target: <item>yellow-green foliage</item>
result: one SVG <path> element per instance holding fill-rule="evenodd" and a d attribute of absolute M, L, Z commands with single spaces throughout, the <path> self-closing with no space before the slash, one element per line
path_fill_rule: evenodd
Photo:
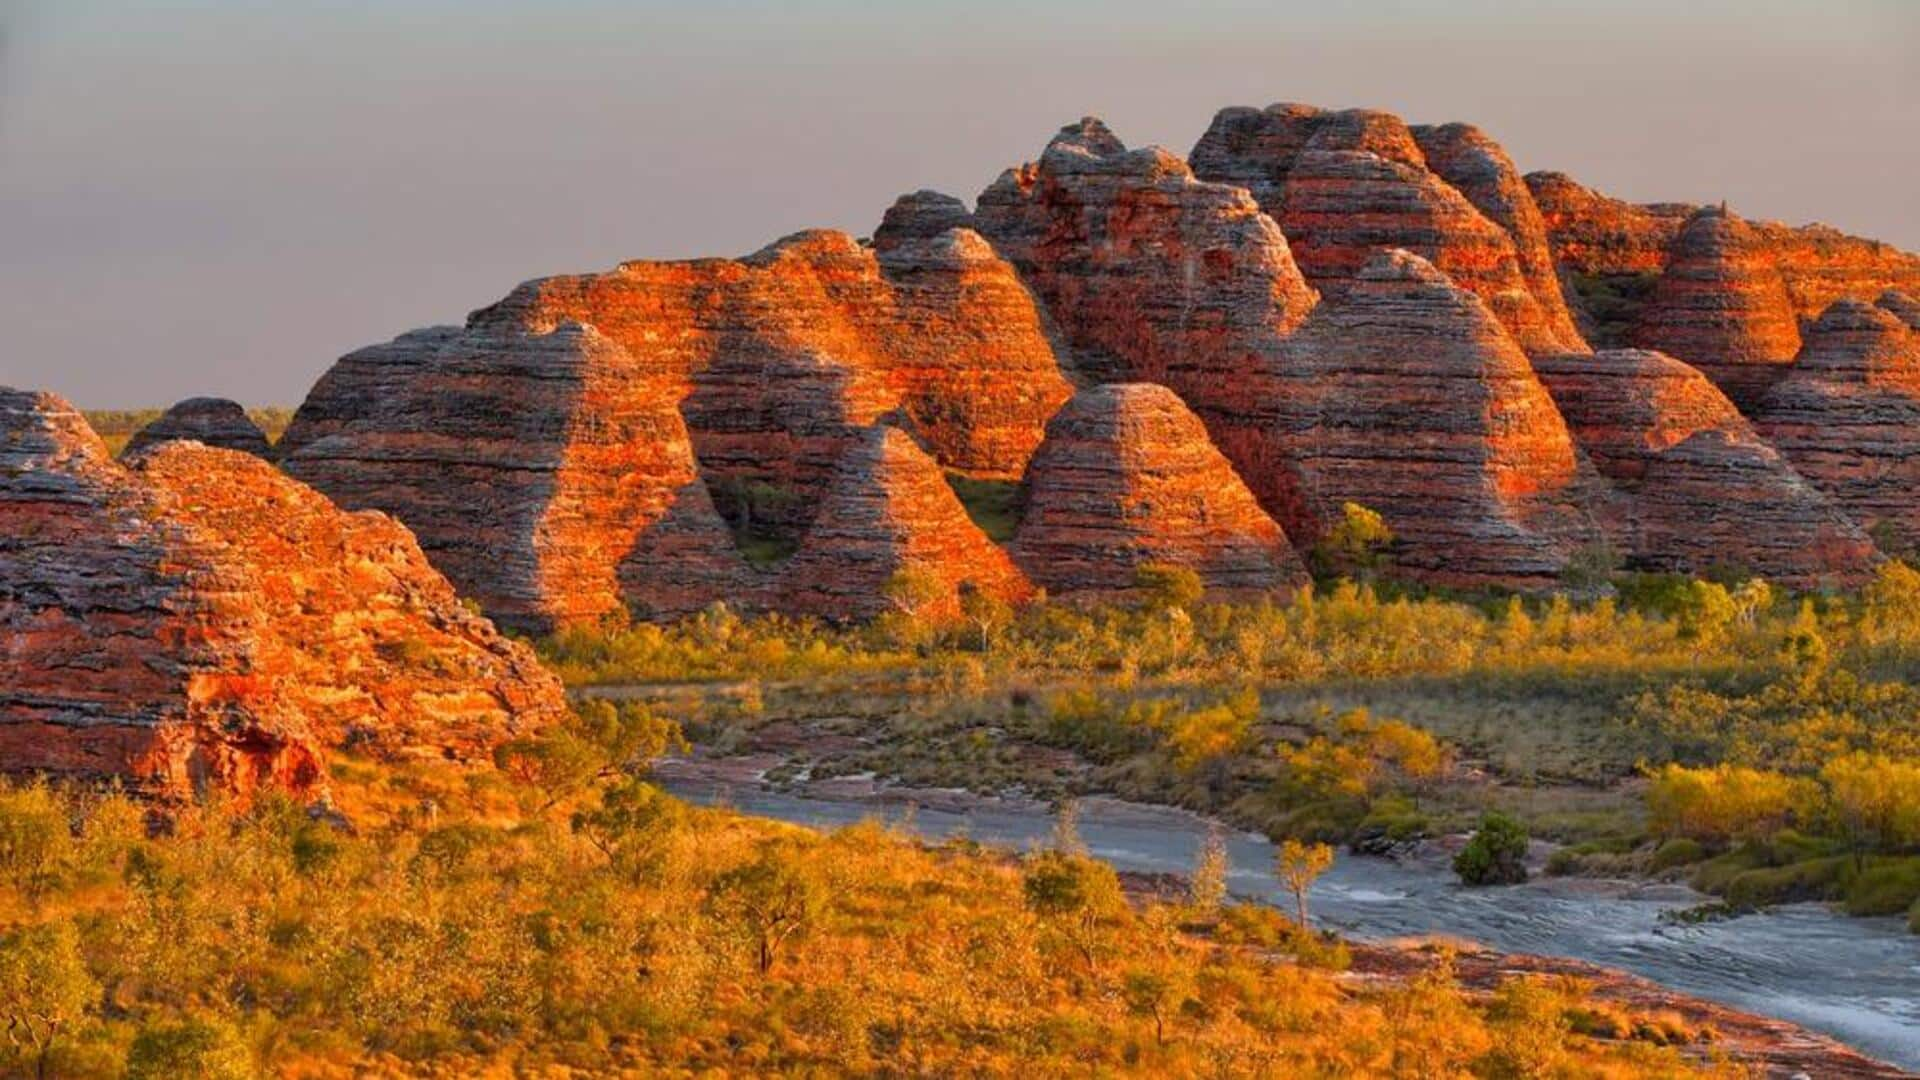
<path fill-rule="evenodd" d="M 363 817 L 349 832 L 282 801 L 182 808 L 153 836 L 126 799 L 69 797 L 38 787 L 0 787 L 0 816 L 18 837 L 52 805 L 69 825 L 65 843 L 38 843 L 0 888 L 0 1012 L 22 1037 L 0 1052 L 0 1072 L 70 1077 L 406 1074 L 539 1074 L 552 1065 L 593 1072 L 841 1075 L 847 1073 L 1223 1076 L 1381 1074 L 1418 1050 L 1424 1068 L 1453 1074 L 1549 1061 L 1566 1075 L 1683 1075 L 1692 1066 L 1645 1043 L 1599 1042 L 1574 1030 L 1573 1017 L 1593 1003 L 1512 988 L 1489 1006 L 1458 990 L 1443 971 L 1412 984 L 1342 982 L 1326 967 L 1329 945 L 1283 934 L 1262 948 L 1183 929 L 1183 909 L 1124 900 L 1111 869 L 1065 846 L 1017 859 L 960 842 L 931 848 L 867 823 L 826 835 L 671 802 L 625 774 L 542 811 L 543 797 L 438 766 L 382 769 L 345 761 L 337 801 Z M 408 791 L 440 808 L 429 815 L 402 801 Z M 1258 924 L 1230 908 L 1223 925 Z"/>

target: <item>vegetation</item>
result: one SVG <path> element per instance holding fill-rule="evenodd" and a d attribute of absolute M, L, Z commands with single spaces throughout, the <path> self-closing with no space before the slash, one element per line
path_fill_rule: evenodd
<path fill-rule="evenodd" d="M 100 435 L 113 453 L 117 454 L 138 431 L 159 418 L 166 411 L 159 407 L 129 410 L 84 410 L 83 415 L 95 432 Z M 294 409 L 284 406 L 265 406 L 246 409 L 247 415 L 262 431 L 270 442 L 277 442 L 293 417 Z"/>
<path fill-rule="evenodd" d="M 1064 798 L 1097 791 L 1190 807 L 1275 835 L 1383 851 L 1442 832 L 1468 833 L 1488 810 L 1516 819 L 1530 835 L 1570 846 L 1551 862 L 1553 872 L 1681 874 L 1784 830 L 1813 841 L 1806 858 L 1849 852 L 1860 861 L 1916 857 L 1912 806 L 1881 791 L 1920 791 L 1920 700 L 1911 683 L 1920 657 L 1920 572 L 1892 561 L 1859 593 L 1792 596 L 1757 579 L 1614 575 L 1605 591 L 1532 598 L 1406 590 L 1384 582 L 1325 581 L 1280 603 L 1211 604 L 1177 567 L 1143 568 L 1143 601 L 1133 607 L 991 606 L 944 624 L 902 610 L 866 628 L 836 628 L 774 616 L 745 618 L 719 608 L 676 624 L 573 628 L 541 643 L 542 651 L 574 686 L 619 686 L 679 718 L 695 741 L 719 753 L 753 748 L 761 734 L 800 728 L 819 737 L 772 778 L 872 773 L 913 784 Z M 1778 868 L 1803 849 L 1790 843 L 1749 869 Z M 1378 541 L 1342 542 L 1351 570 Z M 1876 885 L 1875 909 L 1897 901 L 1899 891 Z M 1854 870 L 1829 891 L 1843 901 Z"/>
<path fill-rule="evenodd" d="M 1526 881 L 1528 874 L 1525 862 L 1529 841 L 1526 829 L 1521 823 L 1504 814 L 1489 812 L 1483 816 L 1468 843 L 1455 858 L 1452 867 L 1463 883 L 1473 886 L 1517 884 Z"/>
<path fill-rule="evenodd" d="M 870 823 L 823 834 L 675 802 L 646 781 L 646 757 L 672 741 L 648 709 L 599 705 L 546 739 L 518 743 L 495 770 L 335 761 L 334 812 L 320 816 L 282 799 L 172 807 L 163 821 L 119 794 L 0 785 L 0 1075 L 115 1078 L 385 1075 L 707 1074 L 836 1075 L 849 1073 L 1234 1076 L 1379 1073 L 1413 1059 L 1437 1074 L 1577 1076 L 1683 1076 L 1702 1067 L 1630 1020 L 1616 1033 L 1583 1031 L 1579 1018 L 1614 1008 L 1576 984 L 1540 981 L 1505 985 L 1491 997 L 1459 987 L 1444 961 L 1414 980 L 1345 980 L 1346 947 L 1265 910 L 1224 901 L 1225 849 L 1195 879 L 1195 899 L 1128 893 L 1112 868 L 1084 854 L 1067 817 L 1053 846 L 1020 857 L 958 840 L 929 847 Z"/>

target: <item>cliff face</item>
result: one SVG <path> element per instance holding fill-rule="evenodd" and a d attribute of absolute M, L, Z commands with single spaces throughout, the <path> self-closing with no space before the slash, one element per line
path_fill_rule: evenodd
<path fill-rule="evenodd" d="M 1189 155 L 1196 174 L 1204 179 L 1246 186 L 1282 228 L 1307 279 L 1330 298 L 1346 292 L 1365 263 L 1381 250 L 1404 249 L 1417 253 L 1483 301 L 1530 354 L 1582 351 L 1585 347 L 1565 303 L 1545 245 L 1545 229 L 1531 195 L 1502 149 L 1476 129 L 1460 124 L 1411 129 L 1395 115 L 1371 110 L 1328 111 L 1294 103 L 1258 108 L 1223 109 Z"/>
<path fill-rule="evenodd" d="M 974 589 L 1009 604 L 1028 598 L 1033 588 L 1006 555 L 973 524 L 933 460 L 905 432 L 882 423 L 862 431 L 839 461 L 813 524 L 792 559 L 783 567 L 776 595 L 782 610 L 836 620 L 869 618 L 892 611 L 937 619 L 960 615 L 963 590 Z"/>
<path fill-rule="evenodd" d="M 1404 573 L 1439 583 L 1537 586 L 1554 582 L 1575 550 L 1599 540 L 1595 509 L 1607 496 L 1524 354 L 1482 302 L 1415 254 L 1396 250 L 1375 256 L 1342 301 L 1325 303 L 1288 343 L 1261 450 L 1266 467 L 1240 470 L 1298 543 L 1311 542 L 1350 500 L 1382 513 L 1400 541 L 1396 562 Z"/>
<path fill-rule="evenodd" d="M 132 470 L 115 463 L 78 414 L 57 398 L 0 389 L 0 633 L 10 644 L 0 655 L 0 768 L 83 778 L 118 777 L 136 791 L 175 799 L 209 787 L 245 796 L 268 787 L 309 794 L 325 787 L 325 752 L 345 743 L 384 755 L 479 757 L 499 740 L 557 718 L 565 707 L 561 689 L 528 652 L 461 607 L 447 583 L 431 569 L 404 529 L 378 515 L 350 515 L 249 455 L 175 440 L 136 456 Z"/>
<path fill-rule="evenodd" d="M 343 358 L 317 383 L 280 442 L 282 467 L 349 508 L 385 510 L 411 528 L 435 565 L 494 619 L 532 631 L 601 618 L 629 607 L 657 616 L 691 612 L 719 599 L 751 599 L 761 582 L 741 559 L 697 472 L 689 433 L 674 404 L 676 377 L 645 366 L 595 329 L 568 323 L 547 333 L 446 328 L 416 332 Z"/>
<path fill-rule="evenodd" d="M 1665 352 L 1698 368 L 1742 408 L 1753 408 L 1800 349 L 1798 326 L 1783 278 L 1761 238 L 1737 216 L 1716 208 L 1702 208 L 1690 216 L 1670 247 L 1668 264 L 1641 314 L 1632 339 L 1641 347 Z"/>
<path fill-rule="evenodd" d="M 1305 570 L 1280 527 L 1265 513 L 1210 440 L 1202 424 L 1168 388 L 1150 384 L 1116 384 L 1083 390 L 1055 416 L 1025 478 L 1025 512 L 1011 551 L 1016 562 L 1050 594 L 1117 598 L 1134 591 L 1138 568 L 1151 563 L 1193 568 L 1209 591 L 1221 597 L 1248 597 L 1304 584 Z"/>
<path fill-rule="evenodd" d="M 745 259 L 628 263 L 609 273 L 551 278 L 528 283 L 469 320 L 474 328 L 545 332 L 571 320 L 591 325 L 630 353 L 638 369 L 661 378 L 654 392 L 683 412 L 698 460 L 731 518 L 753 515 L 790 536 L 803 528 L 840 456 L 864 428 L 884 418 L 912 427 L 946 467 L 980 477 L 1017 478 L 1040 438 L 1045 421 L 1070 394 L 1041 313 L 1013 270 L 976 233 L 949 228 L 893 237 L 879 250 L 862 247 L 845 234 L 819 231 L 793 235 Z M 755 489 L 770 490 L 777 498 L 755 500 Z"/>
<path fill-rule="evenodd" d="M 183 400 L 168 409 L 163 415 L 134 434 L 121 453 L 130 456 L 148 447 L 171 440 L 192 440 L 211 446 L 240 451 L 265 459 L 270 458 L 272 451 L 267 438 L 239 404 L 224 398 L 197 397 Z"/>
<path fill-rule="evenodd" d="M 1920 548 L 1920 501 L 1913 498 L 1920 481 L 1920 336 L 1890 310 L 1847 299 L 1834 304 L 1808 331 L 1806 347 L 1786 378 L 1764 399 L 1756 413 L 1759 430 L 1812 483 L 1826 492 L 1895 554 Z"/>
<path fill-rule="evenodd" d="M 1724 566 L 1799 587 L 1848 583 L 1865 576 L 1877 554 L 1869 538 L 1830 499 L 1804 480 L 1700 372 L 1661 353 L 1623 350 L 1537 359 L 1534 364 L 1581 446 L 1601 473 L 1624 495 L 1618 528 L 1628 565 L 1639 569 L 1696 574 Z"/>

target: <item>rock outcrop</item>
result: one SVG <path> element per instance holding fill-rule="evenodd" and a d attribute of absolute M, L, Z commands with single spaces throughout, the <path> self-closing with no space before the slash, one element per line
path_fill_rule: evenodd
<path fill-rule="evenodd" d="M 1535 359 L 1534 366 L 1572 430 L 1577 443 L 1624 497 L 1618 529 L 1627 566 L 1641 570 L 1698 574 L 1719 568 L 1737 569 L 1797 587 L 1838 584 L 1859 579 L 1877 556 L 1872 543 L 1856 524 L 1763 441 L 1731 402 L 1699 371 L 1658 352 L 1623 350 Z"/>
<path fill-rule="evenodd" d="M 1050 594 L 1110 600 L 1133 593 L 1139 568 L 1148 564 L 1182 565 L 1196 571 L 1209 592 L 1223 598 L 1247 598 L 1304 583 L 1305 569 L 1280 526 L 1269 517 L 1210 440 L 1202 424 L 1170 389 L 1155 384 L 1109 384 L 1081 391 L 1053 419 L 1024 479 L 1024 514 L 1011 549 L 1015 563 Z"/>
<path fill-rule="evenodd" d="M 1315 542 L 1348 501 L 1379 511 L 1398 538 L 1395 565 L 1405 574 L 1441 584 L 1534 587 L 1554 583 L 1571 556 L 1600 537 L 1594 509 L 1605 497 L 1604 487 L 1576 449 L 1566 425 L 1524 353 L 1482 302 L 1415 254 L 1393 250 L 1373 257 L 1340 302 L 1327 302 L 1288 340 L 1277 384 L 1259 424 L 1265 435 L 1235 458 L 1241 473 L 1298 544 Z"/>
<path fill-rule="evenodd" d="M 959 615 L 963 589 L 975 589 L 1008 603 L 1024 600 L 1033 588 L 1005 554 L 970 519 L 932 458 L 900 429 L 882 423 L 863 430 L 839 461 L 813 523 L 796 553 L 782 569 L 777 604 L 785 611 L 835 620 L 864 619 L 894 611 L 931 619 Z"/>
<path fill-rule="evenodd" d="M 545 332 L 571 320 L 591 325 L 631 353 L 638 368 L 663 378 L 656 393 L 683 412 L 699 462 L 731 519 L 742 524 L 752 514 L 790 535 L 805 525 L 841 455 L 864 428 L 884 418 L 910 426 L 945 467 L 980 477 L 1011 479 L 1020 475 L 1051 413 L 1070 395 L 1041 312 L 1013 269 L 976 234 L 957 226 L 929 230 L 924 219 L 910 238 L 883 224 L 879 248 L 865 248 L 843 233 L 819 231 L 794 234 L 745 259 L 626 263 L 611 272 L 531 281 L 469 320 L 474 328 Z"/>
<path fill-rule="evenodd" d="M 557 719 L 565 708 L 561 687 L 524 647 L 505 640 L 483 619 L 466 611 L 401 526 L 379 514 L 349 514 L 249 454 L 171 440 L 118 465 L 76 412 L 56 397 L 0 390 L 0 638 L 0 770 L 120 780 L 141 793 L 176 799 L 210 787 L 245 797 L 268 787 L 307 795 L 326 787 L 326 753 L 341 745 L 384 756 L 481 757 L 499 740 Z"/>
<path fill-rule="evenodd" d="M 1685 203 L 1630 204 L 1587 189 L 1562 173 L 1541 172 L 1524 177 L 1542 213 L 1555 262 L 1576 287 L 1587 316 L 1603 322 L 1610 318 L 1606 307 L 1621 305 L 1631 308 L 1645 298 L 1641 282 L 1666 270 L 1674 240 L 1699 206 Z M 1782 278 L 1793 312 L 1804 326 L 1841 298 L 1870 300 L 1888 289 L 1920 294 L 1920 256 L 1878 241 L 1849 235 L 1823 225 L 1791 226 L 1778 222 L 1756 221 L 1747 223 Z"/>
<path fill-rule="evenodd" d="M 1305 318 L 1318 298 L 1295 266 L 1286 238 L 1246 192 L 1232 186 L 1199 182 L 1182 160 L 1157 146 L 1130 150 L 1097 119 L 1086 118 L 1057 132 L 1038 161 L 1007 170 L 980 195 L 974 226 L 1019 269 L 1052 314 L 1071 351 L 1074 367 L 1095 382 L 1154 381 L 1172 387 L 1208 420 L 1238 408 L 1250 378 L 1273 354 L 1279 341 Z"/>
<path fill-rule="evenodd" d="M 1640 315 L 1632 340 L 1640 347 L 1664 352 L 1699 368 L 1741 408 L 1753 408 L 1792 361 L 1801 346 L 1797 321 L 1783 278 L 1761 238 L 1743 220 L 1721 208 L 1701 208 L 1689 218 L 1671 245 L 1668 264 Z"/>
<path fill-rule="evenodd" d="M 719 600 L 750 603 L 761 583 L 739 555 L 698 471 L 687 428 L 675 406 L 677 377 L 647 366 L 593 328 L 567 323 L 547 332 L 446 328 L 418 331 L 342 358 L 315 386 L 280 442 L 283 468 L 349 508 L 384 510 L 411 528 L 434 565 L 498 622 L 530 631 L 597 619 L 629 609 L 648 615 L 683 614 Z M 803 397 L 791 403 L 796 415 L 810 403 Z"/>
<path fill-rule="evenodd" d="M 1900 318 L 1911 330 L 1920 331 L 1920 300 L 1898 290 L 1888 289 L 1876 299 L 1876 305 Z"/>
<path fill-rule="evenodd" d="M 1805 348 L 1787 376 L 1764 400 L 1757 412 L 1757 428 L 1811 483 L 1825 491 L 1895 554 L 1907 554 L 1920 546 L 1920 446 L 1920 336 L 1887 309 L 1852 300 L 1837 301 L 1808 331 Z"/>
<path fill-rule="evenodd" d="M 1520 177 L 1497 143 L 1465 124 L 1411 129 L 1395 115 L 1371 110 L 1328 111 L 1295 103 L 1256 109 L 1240 107 L 1221 110 L 1189 156 L 1196 174 L 1204 179 L 1248 187 L 1288 238 L 1299 266 L 1316 288 L 1331 299 L 1351 288 L 1360 270 L 1379 251 L 1399 248 L 1415 252 L 1481 298 L 1529 353 L 1581 352 L 1586 347 L 1565 304 L 1545 246 L 1544 226 Z"/>
<path fill-rule="evenodd" d="M 164 414 L 135 433 L 122 451 L 123 455 L 132 455 L 150 446 L 172 440 L 192 440 L 211 446 L 240 451 L 265 459 L 270 458 L 272 451 L 266 436 L 239 404 L 228 399 L 209 397 L 196 397 L 183 400 L 170 407 Z"/>

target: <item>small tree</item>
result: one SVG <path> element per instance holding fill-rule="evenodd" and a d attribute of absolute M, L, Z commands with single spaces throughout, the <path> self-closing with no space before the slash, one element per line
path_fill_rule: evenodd
<path fill-rule="evenodd" d="M 1223 833 L 1216 827 L 1209 830 L 1198 853 L 1189 886 L 1189 905 L 1195 916 L 1202 919 L 1211 919 L 1217 916 L 1227 896 L 1230 858 Z"/>
<path fill-rule="evenodd" d="M 1006 601 L 982 588 L 972 581 L 966 581 L 960 586 L 959 599 L 962 617 L 976 630 L 981 653 L 991 652 L 996 638 L 1013 619 L 1013 609 Z"/>
<path fill-rule="evenodd" d="M 1057 927 L 1084 962 L 1090 977 L 1099 977 L 1099 953 L 1105 924 L 1118 916 L 1125 908 L 1124 895 L 1112 866 L 1086 855 L 1054 848 L 1029 856 L 1023 877 L 1023 891 L 1028 909 Z"/>
<path fill-rule="evenodd" d="M 1153 1023 L 1157 1045 L 1166 1043 L 1166 1021 L 1188 998 L 1189 987 L 1183 973 L 1170 965 L 1153 966 L 1128 970 L 1122 981 L 1121 992 L 1130 1013 L 1150 1019 Z"/>
<path fill-rule="evenodd" d="M 707 910 L 718 922 L 741 936 L 750 944 L 758 972 L 767 975 L 788 943 L 807 932 L 824 913 L 828 899 L 826 888 L 817 873 L 789 844 L 777 843 L 764 847 L 756 860 L 720 875 L 708 890 Z"/>
<path fill-rule="evenodd" d="M 543 733 L 502 743 L 494 752 L 495 764 L 524 785 L 546 794 L 549 807 L 581 793 L 595 782 L 622 775 L 642 775 L 654 760 L 666 752 L 686 748 L 684 735 L 676 721 L 656 715 L 642 703 L 594 698 L 577 703 L 568 720 Z"/>
<path fill-rule="evenodd" d="M 1334 863 L 1334 849 L 1325 843 L 1304 843 L 1288 837 L 1282 844 L 1276 856 L 1276 874 L 1295 901 L 1297 921 L 1303 931 L 1309 927 L 1308 892 L 1315 881 Z"/>
<path fill-rule="evenodd" d="M 1342 505 L 1340 517 L 1330 525 L 1312 552 L 1317 569 L 1324 574 L 1339 574 L 1365 580 L 1374 576 L 1395 536 L 1380 514 L 1357 503 L 1347 502 Z"/>
<path fill-rule="evenodd" d="M 1452 866 L 1463 882 L 1469 885 L 1519 884 L 1528 877 L 1525 861 L 1529 840 L 1526 827 L 1514 818 L 1496 811 L 1487 811 L 1480 819 L 1478 827 L 1466 846 L 1456 856 Z"/>
<path fill-rule="evenodd" d="M 613 863 L 634 879 L 643 876 L 657 864 L 666 842 L 685 820 L 686 806 L 648 781 L 628 777 L 602 791 L 598 806 L 573 813 L 571 824 L 575 833 L 584 837 Z"/>
<path fill-rule="evenodd" d="M 36 1077 L 45 1077 L 51 1047 L 66 1033 L 81 1022 L 102 992 L 84 964 L 75 927 L 65 921 L 24 927 L 0 937 L 0 1021 L 4 1021 L 5 1035 L 17 1055 L 33 1059 Z"/>
<path fill-rule="evenodd" d="M 247 1080 L 256 1075 L 251 1053 L 237 1031 L 228 1022 L 189 1018 L 182 1022 L 158 1024 L 144 1028 L 135 1038 L 129 1050 L 126 1075 L 129 1080 L 170 1080 L 188 1076 L 206 1080 Z"/>
<path fill-rule="evenodd" d="M 1153 610 L 1189 609 L 1204 596 L 1204 584 L 1198 573 L 1189 567 L 1163 563 L 1145 563 L 1136 568 L 1134 579 L 1144 605 Z"/>

